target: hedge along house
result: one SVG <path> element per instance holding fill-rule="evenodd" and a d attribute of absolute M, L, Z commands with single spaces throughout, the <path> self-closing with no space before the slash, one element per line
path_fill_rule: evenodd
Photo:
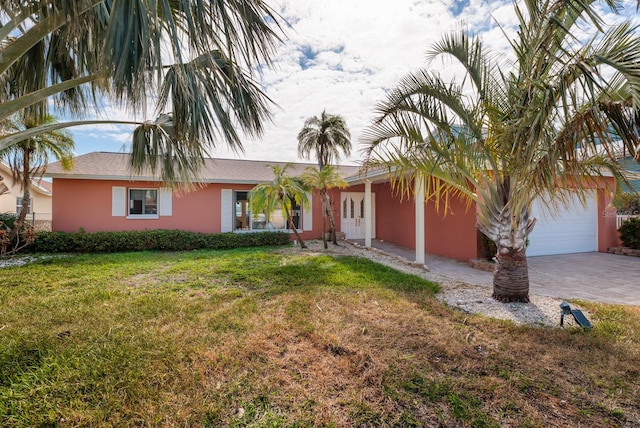
<path fill-rule="evenodd" d="M 47 176 L 53 177 L 53 230 L 71 232 L 82 228 L 87 231 L 139 230 L 144 229 L 178 229 L 209 233 L 232 232 L 243 233 L 263 230 L 284 229 L 284 220 L 280 218 L 267 219 L 260 213 L 249 213 L 247 207 L 247 193 L 258 183 L 272 180 L 271 162 L 217 159 L 207 160 L 199 187 L 191 192 L 177 192 L 162 186 L 158 179 L 150 176 L 131 176 L 127 167 L 128 154 L 96 152 L 76 157 L 74 170 L 64 172 L 57 163 L 49 166 Z M 387 172 L 371 170 L 362 176 L 357 165 L 338 168 L 349 184 L 348 188 L 330 190 L 337 228 L 348 239 L 364 241 L 369 247 L 375 238 L 416 250 L 416 262 L 424 263 L 426 253 L 466 261 L 480 255 L 479 236 L 476 226 L 476 207 L 460 200 L 451 201 L 446 214 L 437 210 L 434 201 L 424 202 L 424 190 L 417 180 L 413 194 L 400 196 L 392 189 Z M 534 204 L 534 214 L 539 220 L 531 236 L 527 254 L 531 256 L 580 252 L 605 251 L 618 243 L 615 209 L 610 206 L 612 196 L 603 182 L 589 194 L 584 204 L 574 197 L 568 207 L 560 209 L 556 215 L 542 202 Z M 321 199 L 312 195 L 310 209 L 301 208 L 296 219 L 304 239 L 321 238 L 322 228 Z M 313 164 L 293 164 L 290 174 L 296 175 Z"/>

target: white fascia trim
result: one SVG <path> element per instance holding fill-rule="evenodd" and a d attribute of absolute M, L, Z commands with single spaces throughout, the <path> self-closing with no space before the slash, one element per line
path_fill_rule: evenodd
<path fill-rule="evenodd" d="M 365 175 L 360 174 L 345 178 L 345 181 L 351 185 L 362 184 L 368 181 L 373 183 L 383 181 L 388 181 L 390 173 L 387 169 L 376 169 L 368 171 Z"/>
<path fill-rule="evenodd" d="M 151 181 L 162 182 L 158 177 L 142 177 L 120 176 L 99 175 L 83 174 L 75 174 L 53 173 L 47 173 L 43 176 L 51 178 L 85 179 L 94 180 L 102 180 L 125 181 Z"/>
<path fill-rule="evenodd" d="M 45 174 L 45 177 L 54 178 L 74 179 L 91 180 L 102 180 L 121 181 L 136 182 L 140 181 L 159 182 L 159 183 L 163 181 L 157 177 L 142 177 L 118 176 L 79 174 L 78 175 L 51 173 L 53 174 Z M 248 180 L 226 179 L 203 179 L 199 180 L 194 180 L 194 183 L 219 184 L 257 184 L 270 180 Z"/>
<path fill-rule="evenodd" d="M 32 189 L 43 195 L 47 196 L 51 196 L 52 194 L 52 192 L 47 189 L 44 188 L 37 184 L 32 182 L 31 185 Z"/>

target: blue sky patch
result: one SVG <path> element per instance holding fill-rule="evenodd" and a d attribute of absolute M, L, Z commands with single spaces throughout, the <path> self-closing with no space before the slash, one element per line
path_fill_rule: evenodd
<path fill-rule="evenodd" d="M 303 70 L 309 69 L 308 68 L 313 65 L 314 61 L 318 54 L 318 52 L 309 45 L 304 45 L 299 50 L 301 54 L 298 62 L 300 66 Z"/>
<path fill-rule="evenodd" d="M 449 9 L 453 15 L 455 17 L 456 17 L 460 16 L 464 9 L 469 6 L 470 2 L 470 0 L 455 0 Z"/>

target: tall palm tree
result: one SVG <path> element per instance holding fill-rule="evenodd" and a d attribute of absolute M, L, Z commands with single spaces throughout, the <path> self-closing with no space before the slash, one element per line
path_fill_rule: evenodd
<path fill-rule="evenodd" d="M 331 207 L 326 207 L 329 202 L 328 191 L 333 188 L 344 188 L 349 185 L 333 166 L 327 164 L 322 169 L 307 167 L 300 177 L 306 185 L 318 191 L 322 200 L 322 209 L 325 214 L 331 211 Z M 326 230 L 326 221 L 327 215 L 323 215 L 323 220 L 322 237 L 325 250 L 328 248 L 325 230 Z M 332 216 L 328 216 L 331 221 L 331 230 L 335 230 L 335 226 Z M 335 234 L 333 234 L 334 244 L 337 244 Z"/>
<path fill-rule="evenodd" d="M 299 178 L 288 176 L 287 171 L 291 166 L 289 163 L 282 166 L 278 165 L 270 166 L 274 174 L 273 180 L 269 182 L 264 182 L 257 185 L 249 192 L 249 208 L 254 213 L 264 212 L 268 218 L 278 210 L 282 210 L 289 226 L 294 232 L 300 244 L 301 248 L 307 248 L 293 221 L 293 210 L 294 202 L 305 209 L 309 208 L 309 201 L 306 193 L 307 189 L 303 182 Z"/>
<path fill-rule="evenodd" d="M 56 130 L 37 135 L 4 149 L 0 151 L 0 157 L 6 161 L 11 169 L 14 181 L 19 182 L 23 193 L 21 210 L 8 237 L 8 242 L 13 242 L 20 230 L 31 208 L 31 201 L 30 188 L 33 181 L 42 177 L 50 160 L 60 161 L 63 169 L 71 169 L 73 162 L 74 141 L 69 133 L 63 130 Z M 47 116 L 42 119 L 38 119 L 22 116 L 24 117 L 13 117 L 8 120 L 3 121 L 0 132 L 0 136 L 9 129 L 17 130 L 28 129 L 44 124 L 56 122 L 51 116 Z"/>
<path fill-rule="evenodd" d="M 446 82 L 438 73 L 426 69 L 407 75 L 377 108 L 377 119 L 365 134 L 367 165 L 386 165 L 392 173 L 394 184 L 407 190 L 416 176 L 426 177 L 426 195 L 440 201 L 456 195 L 475 202 L 479 208 L 477 223 L 479 230 L 497 244 L 497 265 L 494 273 L 493 297 L 501 301 L 528 301 L 529 284 L 526 257 L 526 241 L 537 220 L 530 215 L 534 198 L 545 197 L 552 203 L 565 203 L 567 193 L 561 189 L 571 188 L 584 198 L 588 189 L 609 170 L 617 179 L 623 180 L 621 168 L 614 159 L 620 142 L 637 156 L 640 97 L 640 40 L 637 28 L 626 22 L 605 26 L 599 17 L 595 1 L 528 0 L 514 5 L 520 25 L 516 34 L 509 42 L 512 49 L 511 56 L 489 52 L 478 37 L 470 37 L 464 29 L 445 35 L 428 53 L 428 59 L 450 58 L 462 65 L 466 73 L 462 80 Z M 621 2 L 611 0 L 603 2 L 616 12 Z M 591 33 L 583 31 L 585 23 L 590 24 Z M 594 34 L 579 40 L 577 34 Z"/>
<path fill-rule="evenodd" d="M 105 0 L 0 0 L 0 121 L 29 108 L 41 118 L 47 115 L 50 104 L 56 106 L 63 115 L 82 116 L 100 108 L 105 100 L 131 112 L 132 120 L 78 120 L 42 125 L 0 137 L 0 150 L 44 132 L 85 124 L 106 123 L 130 124 L 136 127 L 132 143 L 131 166 L 135 172 L 149 167 L 153 173 L 158 169 L 165 181 L 185 180 L 197 173 L 210 149 L 221 142 L 242 151 L 238 129 L 252 135 L 261 135 L 264 122 L 270 118 L 270 101 L 253 79 L 254 71 L 268 64 L 280 39 L 279 16 L 262 0 L 213 1 L 207 0 L 156 1 L 140 0 L 134 2 Z M 154 119 L 149 119 L 148 111 L 153 112 Z"/>
<path fill-rule="evenodd" d="M 310 159 L 312 155 L 315 155 L 320 170 L 336 161 L 340 159 L 341 152 L 348 156 L 350 155 L 351 151 L 350 133 L 344 119 L 338 115 L 329 114 L 323 111 L 320 117 L 314 116 L 306 120 L 302 129 L 297 136 L 298 142 L 298 155 L 303 158 Z M 327 192 L 324 196 L 326 200 L 323 203 L 323 216 L 329 216 L 331 227 L 330 233 L 333 243 L 337 245 L 335 220 Z"/>
<path fill-rule="evenodd" d="M 334 160 L 338 161 L 342 151 L 346 156 L 350 155 L 351 149 L 350 133 L 344 119 L 338 115 L 329 114 L 323 111 L 320 117 L 314 116 L 305 121 L 302 129 L 297 136 L 298 142 L 298 152 L 299 156 L 306 159 L 310 159 L 312 155 L 316 156 L 320 170 L 326 165 L 332 164 Z"/>

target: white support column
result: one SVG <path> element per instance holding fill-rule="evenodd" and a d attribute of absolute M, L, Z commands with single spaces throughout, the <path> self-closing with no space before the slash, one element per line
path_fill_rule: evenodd
<path fill-rule="evenodd" d="M 425 199 L 424 178 L 422 174 L 418 174 L 415 179 L 415 238 L 416 246 L 415 250 L 416 256 L 416 263 L 423 264 L 425 263 Z"/>
<path fill-rule="evenodd" d="M 371 183 L 368 179 L 365 182 L 364 216 L 365 224 L 365 247 L 370 248 L 372 245 L 372 233 L 373 225 L 372 204 L 372 200 Z"/>

